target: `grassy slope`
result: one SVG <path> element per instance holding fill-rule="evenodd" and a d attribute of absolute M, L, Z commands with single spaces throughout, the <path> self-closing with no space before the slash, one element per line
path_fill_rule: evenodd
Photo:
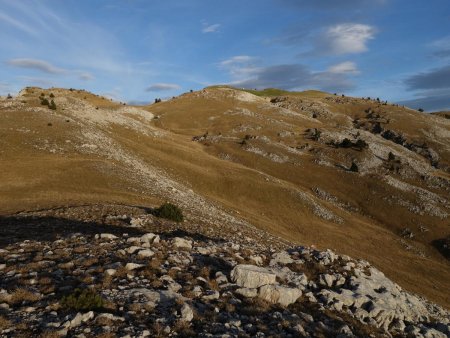
<path fill-rule="evenodd" d="M 255 225 L 298 243 L 336 249 L 340 252 L 369 260 L 401 285 L 448 307 L 450 303 L 446 292 L 450 287 L 450 275 L 447 262 L 429 245 L 430 239 L 448 232 L 448 223 L 425 216 L 413 215 L 398 205 L 386 205 L 382 197 L 399 193 L 394 188 L 379 183 L 376 177 L 357 175 L 331 167 L 319 166 L 315 163 L 317 157 L 330 151 L 329 147 L 319 144 L 314 145 L 315 151 L 298 156 L 298 164 L 278 163 L 244 150 L 238 143 L 246 133 L 255 133 L 277 139 L 278 132 L 286 126 L 282 124 L 274 124 L 274 120 L 292 125 L 294 138 L 282 142 L 296 144 L 306 142 L 302 135 L 305 129 L 320 126 L 323 122 L 297 116 L 281 116 L 264 107 L 263 101 L 245 102 L 224 96 L 206 97 L 194 92 L 171 101 L 150 106 L 149 110 L 162 117 L 153 123 L 161 129 L 171 131 L 168 137 L 157 138 L 139 134 L 122 126 L 112 126 L 113 138 L 128 152 L 135 154 L 145 162 L 163 169 L 173 178 L 205 197 L 220 204 L 231 213 L 241 216 Z M 67 148 L 63 153 L 52 154 L 45 150 L 35 149 L 44 138 L 55 144 L 64 145 L 67 139 L 76 139 L 80 134 L 80 126 L 65 121 L 66 112 L 59 110 L 53 114 L 47 110 L 41 113 L 1 111 L 2 116 L 0 165 L 2 172 L 0 179 L 0 211 L 4 213 L 31 208 L 40 208 L 65 204 L 77 204 L 101 202 L 112 202 L 143 205 L 155 205 L 166 198 L 142 187 L 142 182 L 132 180 L 126 164 Z M 298 192 L 311 194 L 314 187 L 320 187 L 348 204 L 359 208 L 363 212 L 349 212 L 323 201 L 319 202 L 345 221 L 340 225 L 315 216 L 312 204 L 299 196 Z M 413 244 L 427 253 L 428 258 L 422 258 L 403 248 L 399 241 L 398 231 L 406 225 L 413 227 L 419 224 L 432 224 L 432 231 Z M 118 105 L 90 94 L 70 92 L 97 106 L 111 109 Z M 191 141 L 192 136 L 201 135 L 207 131 L 213 136 L 222 133 L 223 139 L 202 144 Z M 222 114 L 238 106 L 262 114 L 257 116 Z M 237 127 L 245 125 L 260 126 L 258 130 L 233 132 Z M 267 150 L 275 145 L 259 143 L 255 140 L 254 144 Z M 16 131 L 22 127 L 36 132 L 31 134 Z M 345 114 L 356 114 L 361 107 L 354 107 Z M 223 154 L 228 154 L 233 160 L 222 160 Z M 344 106 L 336 106 L 335 110 L 343 110 Z M 29 105 L 39 105 L 30 99 Z M 421 277 L 421 283 L 417 283 L 417 276 Z M 349 150 L 349 156 L 357 156 Z"/>

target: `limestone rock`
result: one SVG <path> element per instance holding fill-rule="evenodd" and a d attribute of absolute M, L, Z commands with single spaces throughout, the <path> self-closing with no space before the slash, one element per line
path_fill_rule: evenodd
<path fill-rule="evenodd" d="M 298 298 L 303 294 L 299 289 L 286 287 L 277 285 L 265 285 L 260 287 L 258 293 L 258 297 L 259 297 L 271 303 L 275 304 L 279 304 L 286 307 L 291 304 L 296 302 Z"/>
<path fill-rule="evenodd" d="M 139 269 L 145 266 L 143 264 L 131 263 L 127 263 L 125 266 L 126 269 L 131 271 L 134 270 Z"/>
<path fill-rule="evenodd" d="M 255 288 L 240 288 L 235 290 L 235 293 L 247 298 L 253 298 L 257 296 L 258 294 L 258 290 Z"/>
<path fill-rule="evenodd" d="M 189 305 L 185 303 L 182 307 L 180 311 L 181 315 L 181 320 L 184 321 L 188 322 L 192 321 L 193 317 L 194 317 L 194 313 L 192 309 Z"/>
<path fill-rule="evenodd" d="M 139 259 L 140 258 L 148 258 L 153 256 L 154 254 L 155 253 L 151 250 L 147 249 L 143 250 L 140 250 L 137 255 Z"/>
<path fill-rule="evenodd" d="M 291 257 L 286 251 L 281 251 L 283 252 L 278 252 L 272 255 L 272 258 L 269 264 L 271 266 L 280 265 L 284 265 L 292 263 L 294 261 Z"/>
<path fill-rule="evenodd" d="M 263 267 L 259 267 L 252 265 L 248 265 L 242 264 L 234 267 L 234 268 L 231 272 L 231 280 L 239 286 L 249 288 L 257 288 L 261 286 L 271 284 L 275 284 L 276 280 L 276 274 Z"/>
<path fill-rule="evenodd" d="M 118 237 L 112 234 L 107 233 L 103 233 L 99 235 L 99 238 L 104 239 L 110 240 L 117 239 Z"/>
<path fill-rule="evenodd" d="M 176 236 L 173 240 L 173 245 L 175 248 L 182 249 L 188 249 L 188 250 L 192 249 L 192 241 L 183 238 L 177 237 Z"/>

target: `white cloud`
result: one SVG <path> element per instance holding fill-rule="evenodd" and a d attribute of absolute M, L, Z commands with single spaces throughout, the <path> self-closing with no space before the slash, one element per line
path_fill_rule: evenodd
<path fill-rule="evenodd" d="M 41 71 L 45 73 L 52 74 L 59 74 L 67 72 L 64 69 L 56 67 L 45 61 L 37 59 L 27 58 L 15 58 L 17 59 L 13 59 L 6 61 L 7 64 L 14 67 L 33 69 Z"/>
<path fill-rule="evenodd" d="M 322 44 L 323 44 L 326 50 L 334 54 L 342 54 L 359 53 L 368 51 L 367 42 L 375 37 L 376 30 L 374 27 L 363 24 L 346 23 L 344 24 L 339 24 L 328 28 L 323 36 Z"/>
<path fill-rule="evenodd" d="M 355 63 L 350 61 L 346 61 L 332 66 L 328 68 L 329 73 L 340 74 L 359 74 L 359 71 Z"/>
<path fill-rule="evenodd" d="M 203 27 L 202 32 L 205 33 L 213 33 L 218 31 L 218 30 L 221 26 L 221 24 L 210 24 L 212 25 L 207 24 L 203 24 Z"/>
<path fill-rule="evenodd" d="M 182 89 L 181 88 L 179 85 L 170 83 L 156 83 L 146 88 L 146 91 L 151 92 L 166 91 Z"/>

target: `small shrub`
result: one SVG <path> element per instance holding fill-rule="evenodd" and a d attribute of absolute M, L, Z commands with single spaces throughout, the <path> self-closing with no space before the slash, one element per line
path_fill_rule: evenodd
<path fill-rule="evenodd" d="M 49 97 L 52 98 L 54 98 L 56 96 L 52 93 L 50 93 Z"/>
<path fill-rule="evenodd" d="M 51 110 L 56 110 L 56 105 L 54 101 L 55 100 L 51 100 L 48 106 Z"/>
<path fill-rule="evenodd" d="M 11 94 L 8 94 L 7 97 L 7 99 L 12 99 L 13 98 Z"/>
<path fill-rule="evenodd" d="M 349 148 L 353 146 L 353 142 L 347 138 L 344 138 L 344 139 L 341 143 L 337 145 L 338 147 Z"/>
<path fill-rule="evenodd" d="M 420 108 L 417 110 L 420 112 L 424 112 L 424 109 Z"/>
<path fill-rule="evenodd" d="M 102 308 L 104 304 L 103 298 L 92 290 L 84 289 L 85 290 L 76 289 L 73 293 L 69 295 L 62 298 L 61 303 L 62 307 L 78 311 L 81 310 L 87 310 L 85 311 L 96 310 Z"/>
<path fill-rule="evenodd" d="M 41 105 L 47 105 L 48 107 L 49 103 L 48 99 L 44 98 L 41 98 Z"/>
<path fill-rule="evenodd" d="M 159 207 L 159 208 L 155 210 L 155 215 L 158 217 L 164 218 L 175 221 L 176 222 L 182 222 L 183 220 L 183 216 L 182 211 L 180 208 L 173 204 L 169 203 L 164 203 L 164 204 Z"/>
<path fill-rule="evenodd" d="M 355 142 L 354 146 L 358 149 L 361 150 L 368 147 L 368 146 L 367 142 L 363 141 L 365 140 L 359 139 Z"/>
<path fill-rule="evenodd" d="M 356 163 L 354 162 L 352 162 L 351 167 L 348 169 L 353 172 L 358 172 L 359 170 L 359 169 Z"/>

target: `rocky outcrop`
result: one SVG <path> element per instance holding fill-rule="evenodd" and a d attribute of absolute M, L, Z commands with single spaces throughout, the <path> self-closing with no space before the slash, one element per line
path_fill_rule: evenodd
<path fill-rule="evenodd" d="M 20 241 L 0 248 L 0 333 L 2 337 L 13 337 L 26 334 L 36 336 L 47 334 L 92 337 L 107 334 L 132 337 L 189 335 L 205 337 L 214 336 L 244 337 L 263 336 L 331 336 L 348 337 L 373 335 L 386 336 L 444 337 L 450 334 L 450 317 L 447 311 L 403 290 L 367 262 L 354 260 L 346 256 L 340 256 L 330 250 L 320 251 L 305 247 L 287 247 L 283 250 L 266 250 L 247 245 L 237 237 L 235 242 L 187 234 L 174 236 L 168 232 L 128 234 L 135 226 L 128 228 L 111 227 L 115 233 L 88 234 L 73 233 L 52 241 Z M 100 303 L 76 303 L 67 301 L 68 297 L 74 297 L 77 290 L 87 290 L 100 299 Z"/>

